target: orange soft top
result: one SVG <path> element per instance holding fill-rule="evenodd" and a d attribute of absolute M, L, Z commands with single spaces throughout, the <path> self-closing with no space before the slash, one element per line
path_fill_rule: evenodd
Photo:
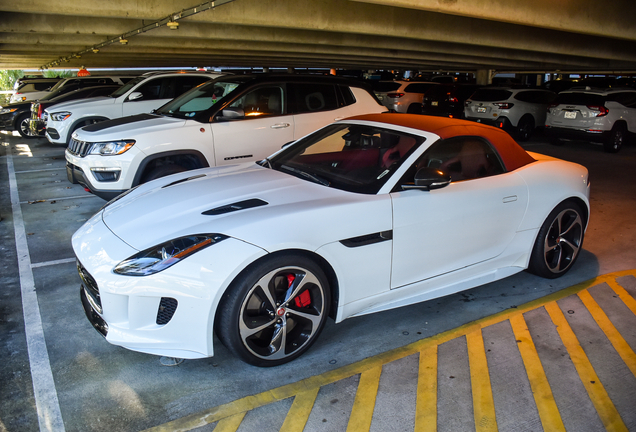
<path fill-rule="evenodd" d="M 488 125 L 463 120 L 412 114 L 387 113 L 371 114 L 350 117 L 345 120 L 367 121 L 385 123 L 434 133 L 444 139 L 460 136 L 476 136 L 485 138 L 494 146 L 500 155 L 507 171 L 512 171 L 535 161 L 507 132 Z"/>

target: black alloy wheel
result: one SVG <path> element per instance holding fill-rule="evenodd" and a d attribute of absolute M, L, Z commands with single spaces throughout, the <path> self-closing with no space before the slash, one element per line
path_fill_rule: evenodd
<path fill-rule="evenodd" d="M 584 234 L 584 219 L 582 211 L 577 204 L 570 202 L 564 202 L 555 208 L 550 214 L 540 229 L 533 249 L 528 270 L 537 275 L 547 278 L 556 278 L 565 274 L 572 266 L 578 257 L 583 244 Z"/>

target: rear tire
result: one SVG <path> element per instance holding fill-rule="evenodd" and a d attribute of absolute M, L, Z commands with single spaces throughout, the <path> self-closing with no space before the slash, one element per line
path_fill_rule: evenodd
<path fill-rule="evenodd" d="M 603 144 L 604 150 L 610 153 L 614 153 L 618 152 L 621 148 L 623 144 L 626 139 L 627 131 L 623 124 L 616 124 L 612 129 L 609 136 Z"/>
<path fill-rule="evenodd" d="M 580 206 L 572 202 L 562 202 L 548 216 L 540 229 L 535 242 L 531 256 L 528 271 L 542 277 L 551 279 L 563 276 L 572 266 L 578 257 L 583 244 L 584 234 L 584 218 Z"/>
<path fill-rule="evenodd" d="M 533 117 L 529 116 L 523 116 L 519 121 L 516 132 L 517 140 L 523 142 L 528 140 L 532 134 L 535 127 L 535 123 Z"/>

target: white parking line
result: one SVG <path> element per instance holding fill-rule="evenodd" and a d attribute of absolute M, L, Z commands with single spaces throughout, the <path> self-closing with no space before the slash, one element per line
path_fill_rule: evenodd
<path fill-rule="evenodd" d="M 63 167 L 58 168 L 43 169 L 35 170 L 29 170 L 15 171 L 15 174 L 30 173 L 36 172 L 51 171 L 64 170 L 67 168 Z"/>
<path fill-rule="evenodd" d="M 37 202 L 48 202 L 59 201 L 75 199 L 96 198 L 97 198 L 97 195 L 95 195 L 87 193 L 86 195 L 65 197 L 55 198 L 46 199 L 33 201 L 21 201 L 20 204 L 27 204 Z"/>
<path fill-rule="evenodd" d="M 11 150 L 10 145 L 7 149 L 7 165 L 10 189 L 10 194 L 13 216 L 16 247 L 19 268 L 22 302 L 28 353 L 40 431 L 65 431 L 45 340 L 40 312 L 31 265 L 24 223 L 21 210 Z"/>
<path fill-rule="evenodd" d="M 36 268 L 54 265 L 76 262 L 76 258 L 66 258 L 68 259 L 63 259 L 44 262 L 37 263 L 33 263 L 29 266 L 32 268 Z"/>

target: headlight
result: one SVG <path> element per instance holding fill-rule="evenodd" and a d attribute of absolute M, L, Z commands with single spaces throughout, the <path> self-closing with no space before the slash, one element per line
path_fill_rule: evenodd
<path fill-rule="evenodd" d="M 50 118 L 54 121 L 63 121 L 70 117 L 72 113 L 70 112 L 58 112 L 56 113 L 52 113 L 50 114 Z"/>
<path fill-rule="evenodd" d="M 93 143 L 88 153 L 88 154 L 99 155 L 117 155 L 121 154 L 125 152 L 135 144 L 135 140 L 122 140 L 118 141 L 105 142 L 97 143 Z"/>
<path fill-rule="evenodd" d="M 220 234 L 199 234 L 175 239 L 145 250 L 121 262 L 114 268 L 114 272 L 120 274 L 130 276 L 145 276 L 154 274 L 163 270 L 173 265 L 198 251 L 221 241 L 228 237 Z"/>
<path fill-rule="evenodd" d="M 3 108 L 5 109 L 0 109 L 0 115 L 14 112 L 18 109 L 16 108 Z"/>

